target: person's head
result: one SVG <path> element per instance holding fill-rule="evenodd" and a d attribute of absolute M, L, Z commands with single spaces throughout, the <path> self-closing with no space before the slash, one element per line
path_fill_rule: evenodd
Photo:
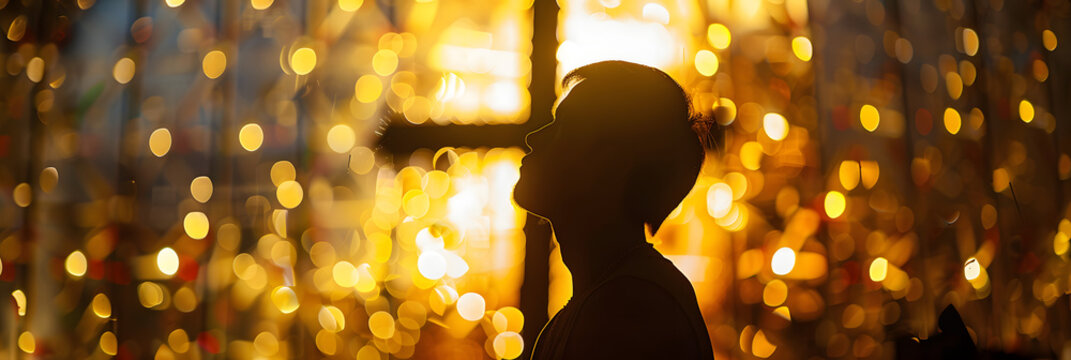
<path fill-rule="evenodd" d="M 704 150 L 695 131 L 689 99 L 683 90 L 670 76 L 655 68 L 622 61 L 605 61 L 577 68 L 565 76 L 562 82 L 562 94 L 554 110 L 554 121 L 527 136 L 526 141 L 531 150 L 522 163 L 519 180 L 515 189 L 515 201 L 526 210 L 554 221 L 575 216 L 617 216 L 629 224 L 650 224 L 653 233 L 693 187 L 704 157 Z"/>

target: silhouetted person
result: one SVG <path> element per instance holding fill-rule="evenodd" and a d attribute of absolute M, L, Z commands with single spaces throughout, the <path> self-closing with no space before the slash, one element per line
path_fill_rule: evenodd
<path fill-rule="evenodd" d="M 532 151 L 523 159 L 514 199 L 525 209 L 550 221 L 560 247 L 562 258 L 572 275 L 573 295 L 565 307 L 549 321 L 535 341 L 532 359 L 713 359 L 711 343 L 691 284 L 676 267 L 646 242 L 644 226 L 649 225 L 653 234 L 694 185 L 705 153 L 693 125 L 689 101 L 681 87 L 665 73 L 651 67 L 620 61 L 607 61 L 584 66 L 569 73 L 563 80 L 563 93 L 554 110 L 556 120 L 529 135 L 526 140 Z"/>
<path fill-rule="evenodd" d="M 896 340 L 896 358 L 908 360 L 935 360 L 958 359 L 979 359 L 980 355 L 960 315 L 954 306 L 950 304 L 943 310 L 938 319 L 938 332 L 925 340 L 919 340 L 915 338 L 901 337 Z"/>

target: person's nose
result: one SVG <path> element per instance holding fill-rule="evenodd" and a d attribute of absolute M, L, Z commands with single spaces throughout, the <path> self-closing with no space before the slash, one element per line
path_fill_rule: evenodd
<path fill-rule="evenodd" d="M 533 152 L 535 148 L 543 147 L 549 138 L 548 134 L 549 132 L 547 128 L 551 125 L 549 123 L 525 135 L 525 143 L 528 149 L 528 153 Z"/>

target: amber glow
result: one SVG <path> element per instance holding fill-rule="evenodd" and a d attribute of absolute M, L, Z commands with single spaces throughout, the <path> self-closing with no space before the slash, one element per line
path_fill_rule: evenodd
<path fill-rule="evenodd" d="M 729 29 L 725 25 L 716 23 L 708 26 L 707 33 L 707 39 L 710 45 L 717 49 L 724 49 L 728 48 L 731 42 L 731 34 Z"/>
<path fill-rule="evenodd" d="M 157 157 L 162 157 L 170 151 L 172 140 L 170 131 L 165 128 L 155 129 L 150 135 L 149 140 L 149 149 L 151 153 Z"/>
<path fill-rule="evenodd" d="M 227 67 L 227 60 L 225 55 L 222 51 L 214 50 L 205 55 L 202 61 L 203 74 L 210 79 L 215 79 L 221 76 Z"/>
<path fill-rule="evenodd" d="M 87 260 L 84 254 L 80 251 L 74 251 L 65 259 L 65 268 L 68 273 L 73 276 L 78 277 L 85 275 L 87 268 Z"/>
<path fill-rule="evenodd" d="M 296 49 L 290 57 L 290 63 L 294 72 L 299 75 L 307 75 L 314 69 L 317 63 L 317 55 L 315 51 L 309 48 L 302 48 Z"/>
<path fill-rule="evenodd" d="M 794 55 L 799 59 L 803 61 L 810 61 L 813 56 L 813 47 L 809 39 L 801 36 L 793 38 L 791 44 Z"/>
<path fill-rule="evenodd" d="M 874 132 L 879 125 L 880 121 L 880 116 L 878 110 L 874 106 L 870 105 L 864 105 L 860 111 L 859 118 L 863 128 L 870 132 Z"/>
<path fill-rule="evenodd" d="M 869 275 L 871 280 L 875 282 L 881 282 L 885 280 L 887 276 L 889 263 L 885 258 L 879 257 L 871 262 L 869 269 Z"/>
<path fill-rule="evenodd" d="M 787 120 L 782 115 L 775 113 L 768 113 L 763 118 L 763 128 L 766 134 L 770 139 L 777 140 L 783 140 L 787 135 L 789 126 Z"/>
<path fill-rule="evenodd" d="M 829 191 L 824 198 L 824 206 L 826 215 L 832 218 L 837 218 L 844 214 L 847 205 L 845 196 L 841 193 L 837 191 Z"/>
<path fill-rule="evenodd" d="M 73 0 L 56 6 L 0 1 L 0 27 L 9 46 L 0 49 L 7 78 L 0 146 L 0 238 L 0 281 L 10 293 L 7 357 L 202 359 L 512 359 L 529 351 L 543 322 L 573 298 L 571 271 L 540 219 L 529 217 L 512 196 L 525 146 L 521 132 L 549 119 L 562 76 L 583 65 L 615 58 L 663 69 L 686 93 L 695 120 L 717 122 L 725 137 L 711 138 L 693 188 L 645 238 L 691 282 L 716 358 L 870 359 L 894 356 L 898 338 L 935 339 L 937 316 L 946 304 L 958 309 L 978 350 L 1030 357 L 1066 353 L 1066 298 L 1071 264 L 1071 211 L 1061 188 L 1071 176 L 1061 89 L 1070 80 L 1058 39 L 1069 36 L 1058 1 L 838 1 L 626 0 L 489 1 L 243 0 L 230 2 Z M 594 190 L 614 189 L 616 177 L 590 181 L 554 162 L 560 184 L 586 184 L 569 197 L 576 207 Z M 646 179 L 663 172 L 620 169 L 622 178 Z M 612 118 L 603 133 L 615 136 L 624 128 Z M 644 195 L 630 185 L 625 201 Z M 579 161 L 598 151 L 568 154 Z M 670 157 L 651 166 L 679 163 Z"/>
<path fill-rule="evenodd" d="M 169 247 L 165 247 L 158 252 L 156 258 L 156 263 L 159 270 L 166 275 L 172 275 L 177 272 L 179 265 L 179 260 L 176 252 Z"/>
<path fill-rule="evenodd" d="M 257 124 L 250 123 L 245 125 L 240 129 L 238 137 L 240 145 L 247 151 L 256 151 L 263 144 L 264 137 L 262 128 Z"/>
<path fill-rule="evenodd" d="M 1025 123 L 1029 123 L 1033 121 L 1035 116 L 1035 110 L 1033 104 L 1025 99 L 1019 102 L 1018 108 L 1019 118 Z"/>
<path fill-rule="evenodd" d="M 790 248 L 785 247 L 777 250 L 773 255 L 771 261 L 771 266 L 774 273 L 778 275 L 785 275 L 792 271 L 796 263 L 796 253 Z"/>

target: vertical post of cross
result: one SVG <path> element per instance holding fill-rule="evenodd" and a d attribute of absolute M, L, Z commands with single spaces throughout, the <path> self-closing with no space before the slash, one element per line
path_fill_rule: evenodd
<path fill-rule="evenodd" d="M 549 260 L 552 231 L 548 223 L 533 215 L 529 214 L 524 228 L 526 253 L 524 267 L 524 280 L 521 290 L 520 308 L 526 317 L 522 335 L 526 343 L 521 358 L 530 358 L 531 350 L 540 331 L 548 319 Z M 531 63 L 531 79 L 529 90 L 531 98 L 530 115 L 527 126 L 532 129 L 536 129 L 552 120 L 551 108 L 556 97 L 555 88 L 557 66 L 556 55 L 558 44 L 556 36 L 557 32 L 558 5 L 555 0 L 535 0 L 533 4 L 533 29 Z"/>

